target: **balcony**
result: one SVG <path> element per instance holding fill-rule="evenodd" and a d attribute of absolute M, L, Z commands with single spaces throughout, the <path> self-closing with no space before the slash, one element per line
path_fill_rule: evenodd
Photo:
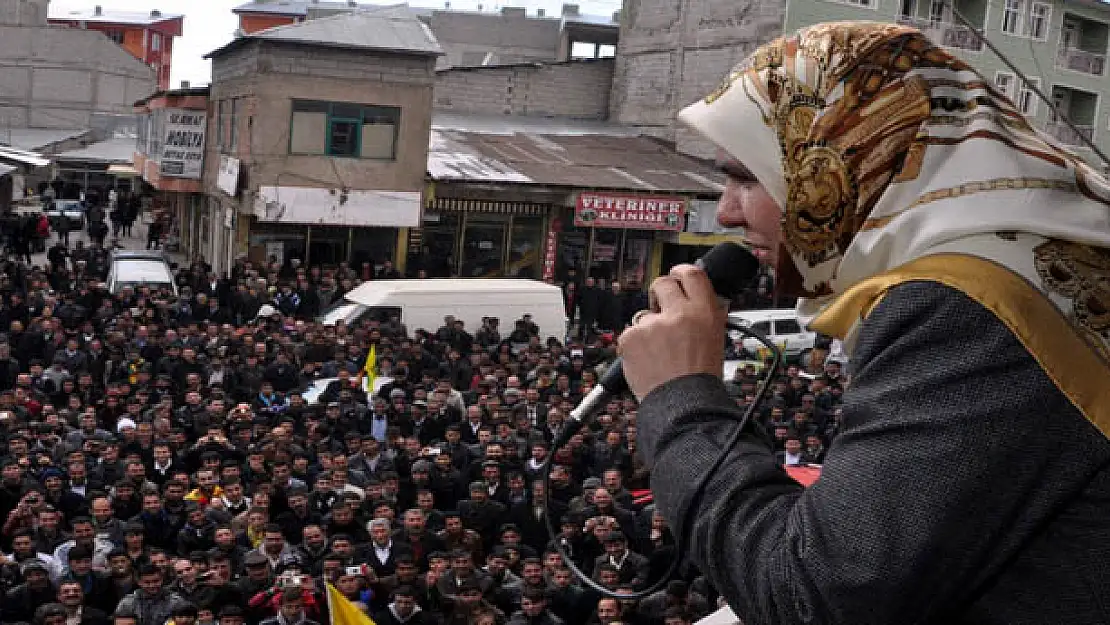
<path fill-rule="evenodd" d="M 1063 122 L 1057 121 L 1049 121 L 1045 127 L 1045 132 L 1054 138 L 1062 144 L 1072 146 L 1087 147 L 1082 138 L 1093 140 L 1094 132 L 1094 127 L 1087 125 L 1076 125 L 1077 132 Z"/>
<path fill-rule="evenodd" d="M 1105 67 L 1106 55 L 1073 48 L 1062 48 L 1058 51 L 1056 63 L 1058 68 L 1096 75 L 1102 75 Z"/>
<path fill-rule="evenodd" d="M 983 48 L 981 41 L 972 30 L 962 25 L 904 15 L 897 20 L 901 24 L 911 26 L 921 30 L 931 41 L 945 47 L 980 52 Z"/>
<path fill-rule="evenodd" d="M 1061 22 L 1056 64 L 1056 68 L 1099 76 L 1103 75 L 1105 69 L 1107 48 L 1110 37 L 1110 26 L 1104 23 L 1088 19 L 1076 14 L 1065 12 Z"/>

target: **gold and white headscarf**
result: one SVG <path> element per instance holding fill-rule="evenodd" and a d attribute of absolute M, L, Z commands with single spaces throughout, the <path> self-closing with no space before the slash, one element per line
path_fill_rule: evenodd
<path fill-rule="evenodd" d="M 1103 432 L 1110 434 L 1110 189 L 1107 181 L 1084 161 L 1034 129 L 1013 104 L 978 73 L 912 28 L 880 23 L 848 22 L 814 25 L 763 46 L 733 71 L 719 89 L 681 112 L 679 118 L 745 165 L 783 208 L 783 244 L 803 282 L 799 311 L 810 327 L 843 339 L 849 352 L 863 319 L 889 288 L 911 279 L 935 280 L 962 291 L 991 310 L 1018 336 L 1054 381 Z"/>

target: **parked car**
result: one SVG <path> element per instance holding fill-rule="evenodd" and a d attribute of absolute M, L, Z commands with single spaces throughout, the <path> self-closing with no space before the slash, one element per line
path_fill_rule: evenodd
<path fill-rule="evenodd" d="M 53 200 L 47 205 L 43 211 L 47 218 L 52 229 L 56 229 L 58 224 L 64 219 L 68 222 L 70 230 L 79 230 L 83 229 L 86 215 L 86 208 L 83 202 L 79 200 Z"/>
<path fill-rule="evenodd" d="M 795 309 L 772 309 L 768 310 L 757 310 L 735 311 L 729 313 L 729 322 L 749 328 L 765 336 L 782 349 L 785 357 L 791 359 L 806 360 L 816 341 L 816 333 L 808 330 L 799 321 Z M 758 353 L 763 344 L 753 338 L 743 338 L 742 343 L 744 351 L 753 358 Z M 741 338 L 741 334 L 736 331 L 729 331 L 729 337 L 734 340 Z"/>
<path fill-rule="evenodd" d="M 170 289 L 176 297 L 178 293 L 172 268 L 164 254 L 159 251 L 146 251 L 118 250 L 112 253 L 107 282 L 109 292 L 114 296 L 126 287 L 137 288 L 143 286 L 148 286 L 154 289 L 165 287 Z"/>

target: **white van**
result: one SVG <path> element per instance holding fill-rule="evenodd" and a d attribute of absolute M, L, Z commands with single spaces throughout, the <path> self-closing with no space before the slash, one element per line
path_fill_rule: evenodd
<path fill-rule="evenodd" d="M 768 310 L 756 310 L 734 311 L 729 313 L 729 322 L 749 328 L 765 336 L 782 349 L 785 357 L 805 360 L 814 346 L 816 339 L 816 333 L 808 330 L 799 321 L 795 309 L 772 309 Z M 744 338 L 742 343 L 745 351 L 754 356 L 763 345 L 753 338 Z M 730 331 L 729 336 L 734 340 L 740 338 L 740 332 Z"/>
<path fill-rule="evenodd" d="M 336 304 L 321 316 L 320 321 L 326 325 L 333 325 L 341 319 L 350 324 L 356 323 L 368 315 L 377 315 L 384 320 L 390 313 L 399 313 L 410 334 L 419 328 L 434 333 L 442 324 L 447 314 L 465 322 L 464 328 L 473 335 L 481 327 L 483 317 L 499 318 L 499 330 L 504 338 L 511 332 L 515 321 L 529 313 L 539 328 L 543 341 L 552 336 L 562 342 L 566 338 L 567 322 L 562 291 L 558 287 L 537 281 L 521 279 L 474 279 L 383 280 L 366 282 L 346 294 L 343 301 Z"/>

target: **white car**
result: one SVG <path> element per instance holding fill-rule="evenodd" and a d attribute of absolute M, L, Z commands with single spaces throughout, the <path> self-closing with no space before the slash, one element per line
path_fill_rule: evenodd
<path fill-rule="evenodd" d="M 176 296 L 178 292 L 171 266 L 164 255 L 158 251 L 137 251 L 119 250 L 112 253 L 107 282 L 109 292 L 114 296 L 127 287 L 135 289 L 147 285 L 153 289 L 168 288 Z"/>
<path fill-rule="evenodd" d="M 805 360 L 815 345 L 816 333 L 808 330 L 799 321 L 795 309 L 733 311 L 729 313 L 729 322 L 748 328 L 765 336 L 783 351 L 785 358 Z M 751 356 L 755 356 L 763 346 L 758 340 L 748 337 L 743 337 L 739 331 L 729 330 L 729 337 L 733 340 L 741 339 L 744 350 Z"/>

